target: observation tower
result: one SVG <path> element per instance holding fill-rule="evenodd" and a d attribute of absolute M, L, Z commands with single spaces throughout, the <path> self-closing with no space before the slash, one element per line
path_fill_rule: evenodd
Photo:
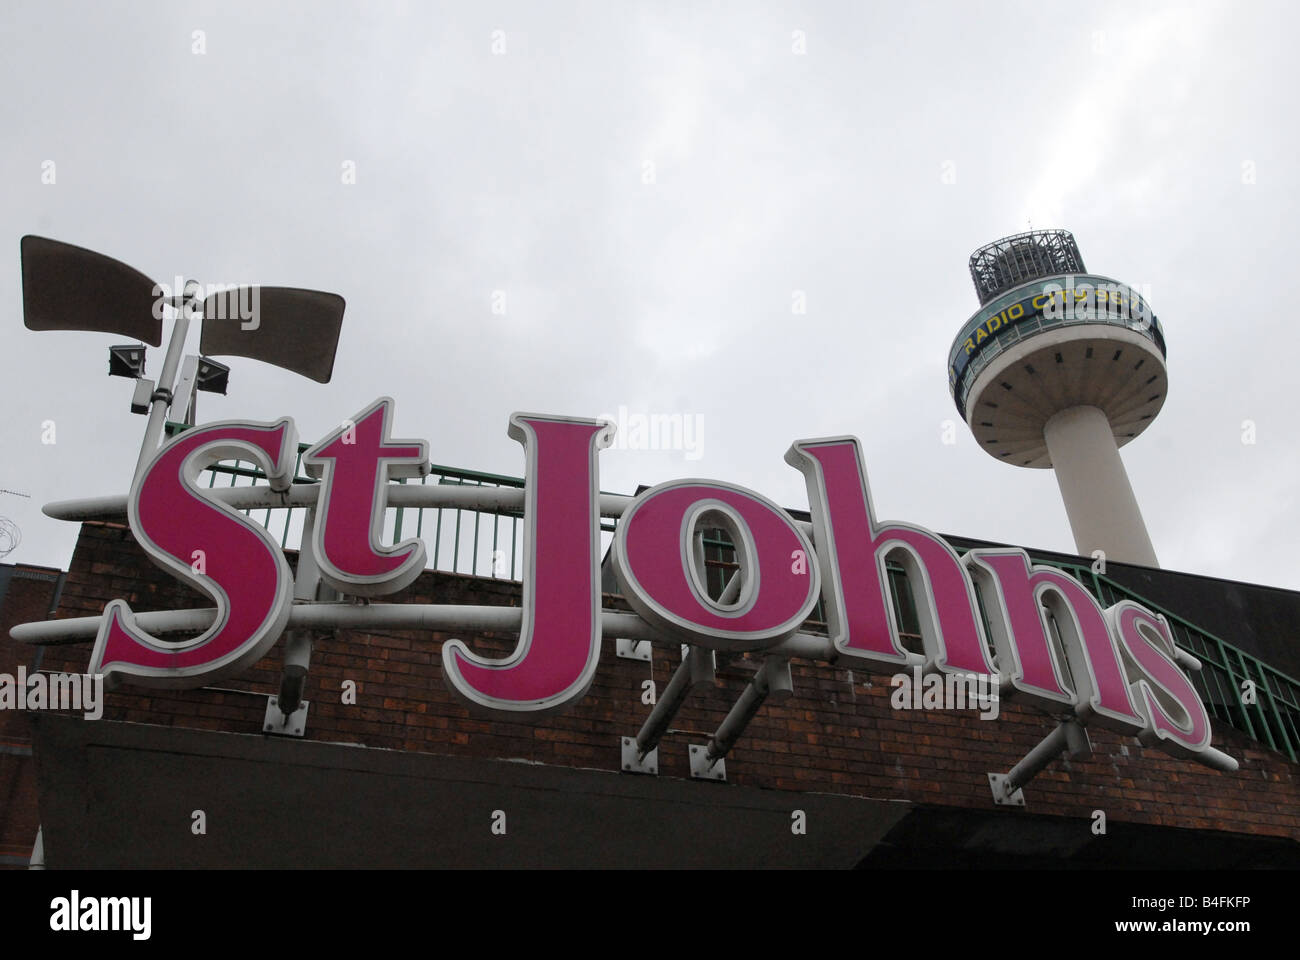
<path fill-rule="evenodd" d="M 1079 554 L 1089 556 L 1100 549 L 1107 559 L 1155 567 L 1159 565 L 1118 450 L 1146 429 L 1162 408 L 1168 387 L 1164 333 L 1146 300 L 1124 283 L 1087 272 L 1073 235 L 1065 230 L 1036 230 L 1004 238 L 975 250 L 968 264 L 981 307 L 963 326 L 950 351 L 949 385 L 958 410 L 982 448 L 997 459 L 1021 467 L 1054 468 Z"/>

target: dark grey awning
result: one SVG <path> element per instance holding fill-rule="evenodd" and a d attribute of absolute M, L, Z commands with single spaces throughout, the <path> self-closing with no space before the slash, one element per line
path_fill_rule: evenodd
<path fill-rule="evenodd" d="M 473 759 L 280 738 L 31 713 L 45 859 L 48 868 L 340 867 L 642 867 L 853 867 L 913 808 L 907 802 L 761 789 L 501 760 Z M 185 823 L 174 829 L 175 818 L 198 808 L 220 817 L 220 836 L 196 843 Z M 509 813 L 509 843 L 489 831 L 489 812 L 504 806 Z M 797 805 L 817 827 L 800 836 L 791 832 L 791 807 Z"/>
<path fill-rule="evenodd" d="M 155 281 L 122 262 L 86 249 L 46 238 L 28 235 L 21 239 L 20 248 L 25 326 L 33 330 L 70 330 L 112 333 L 131 337 L 158 347 L 162 340 L 161 310 L 155 310 Z"/>
<path fill-rule="evenodd" d="M 345 306 L 345 300 L 338 295 L 312 290 L 282 287 L 242 287 L 212 294 L 204 300 L 200 350 L 206 356 L 242 356 L 266 362 L 294 372 L 321 383 L 330 382 Z"/>

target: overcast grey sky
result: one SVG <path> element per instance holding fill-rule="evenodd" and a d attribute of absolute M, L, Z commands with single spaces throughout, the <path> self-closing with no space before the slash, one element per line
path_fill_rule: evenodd
<path fill-rule="evenodd" d="M 21 527 L 23 542 L 6 560 L 67 567 L 77 528 L 41 516 L 45 501 L 126 492 L 145 419 L 129 415 L 130 383 L 105 376 L 108 335 L 28 332 L 22 325 L 18 238 L 30 232 L 106 252 L 156 278 L 313 287 L 340 293 L 348 303 L 334 381 L 325 387 L 257 362 L 234 358 L 229 397 L 203 396 L 202 419 L 295 417 L 303 440 L 314 440 L 382 393 L 396 398 L 396 435 L 429 439 L 433 461 L 518 476 L 522 451 L 505 433 L 510 412 L 683 414 L 702 425 L 699 451 L 610 449 L 600 455 L 601 488 L 617 492 L 686 475 L 740 482 L 789 507 L 806 507 L 802 478 L 781 459 L 792 439 L 851 432 L 861 438 L 878 514 L 940 532 L 1073 552 L 1075 547 L 1053 474 L 995 462 L 958 422 L 955 444 L 943 444 L 944 422 L 958 419 L 946 385 L 947 349 L 978 303 L 965 264 L 976 246 L 1031 226 L 1071 228 L 1090 269 L 1146 289 L 1167 334 L 1170 394 L 1160 417 L 1122 453 L 1163 567 L 1300 589 L 1295 312 L 1276 306 L 1295 273 L 1299 78 L 1293 43 L 1300 17 L 1291 3 L 371 3 L 6 2 L 1 5 L 0 296 L 9 416 L 0 421 L 0 489 L 0 513 Z M 41 443 L 46 420 L 56 423 L 56 443 Z M 162 350 L 149 350 L 149 375 L 161 368 Z"/>

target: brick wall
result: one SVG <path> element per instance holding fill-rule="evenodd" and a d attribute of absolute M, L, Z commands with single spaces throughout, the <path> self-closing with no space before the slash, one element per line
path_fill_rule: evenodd
<path fill-rule="evenodd" d="M 35 771 L 27 713 L 0 709 L 0 867 L 22 867 L 29 861 L 38 826 Z M 17 643 L 9 639 L 9 629 L 15 624 L 47 618 L 54 607 L 62 574 L 57 570 L 26 565 L 0 567 L 0 672 L 15 677 L 20 664 L 30 671 L 43 665 L 43 653 L 40 649 Z"/>
<path fill-rule="evenodd" d="M 889 678 L 835 666 L 793 663 L 795 695 L 782 703 L 766 703 L 726 761 L 728 781 L 779 790 L 828 792 L 993 810 L 986 773 L 1005 772 L 1055 726 L 1048 717 L 1004 702 L 998 720 L 980 721 L 972 711 L 897 711 L 891 708 Z M 403 631 L 344 632 L 318 640 L 305 695 L 311 701 L 307 738 L 463 756 L 519 758 L 534 762 L 611 770 L 620 768 L 620 737 L 634 735 L 651 708 L 642 702 L 642 682 L 653 677 L 657 690 L 664 690 L 680 657 L 676 647 L 655 647 L 653 663 L 617 658 L 608 639 L 593 686 L 579 706 L 565 714 L 511 723 L 470 714 L 444 687 L 438 656 L 444 634 Z M 1231 729 L 1216 723 L 1214 744 L 1238 759 L 1242 768 L 1231 775 L 1172 758 L 1101 729 L 1091 730 L 1094 754 L 1088 761 L 1057 759 L 1025 789 L 1030 813 L 1086 818 L 1099 808 L 1112 821 L 1300 837 L 1300 767 Z M 138 611 L 210 604 L 154 567 L 120 524 L 84 524 L 59 606 L 62 617 L 98 615 L 108 600 L 122 596 Z M 215 689 L 135 692 L 129 687 L 109 694 L 104 716 L 109 719 L 247 733 L 260 731 L 266 696 L 277 691 L 283 641 L 255 668 Z M 706 743 L 757 668 L 754 660 L 721 656 L 715 688 L 691 695 L 659 747 L 660 776 L 689 778 L 687 745 Z M 519 604 L 519 585 L 428 571 L 392 602 Z M 47 669 L 84 671 L 89 645 L 47 648 L 44 664 Z M 514 646 L 511 636 L 463 637 L 480 653 L 500 656 Z M 356 705 L 341 702 L 346 680 L 356 683 Z M 622 602 L 606 596 L 606 607 Z"/>

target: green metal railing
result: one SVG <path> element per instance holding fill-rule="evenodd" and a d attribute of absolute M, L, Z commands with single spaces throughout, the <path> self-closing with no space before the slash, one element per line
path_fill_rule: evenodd
<path fill-rule="evenodd" d="M 1034 563 L 1045 563 L 1067 572 L 1084 585 L 1105 608 L 1129 599 L 1167 618 L 1175 644 L 1202 662 L 1202 670 L 1188 675 L 1211 716 L 1297 762 L 1300 749 L 1300 682 L 1104 575 L 1093 572 L 1092 567 L 1033 556 Z M 914 599 L 902 567 L 887 561 L 892 603 L 903 643 L 908 650 L 920 651 L 920 635 Z M 733 546 L 722 530 L 709 530 L 703 536 L 710 594 L 716 597 L 736 566 Z M 824 612 L 820 601 L 809 621 L 813 629 L 824 629 Z M 988 621 L 981 596 L 976 595 L 987 631 Z"/>
<path fill-rule="evenodd" d="M 1105 608 L 1128 599 L 1166 617 L 1176 646 L 1196 657 L 1202 664 L 1201 672 L 1189 671 L 1188 676 L 1212 717 L 1245 733 L 1257 741 L 1297 762 L 1300 749 L 1300 682 L 1112 579 L 1095 571 L 1088 565 L 1057 561 L 1043 557 L 1032 557 L 1034 562 L 1047 564 L 1067 572 L 1086 587 Z"/>
<path fill-rule="evenodd" d="M 1103 575 L 1093 573 L 1090 567 L 1069 566 L 1069 572 L 1091 589 L 1104 606 L 1110 606 L 1122 599 L 1129 599 L 1164 615 L 1168 621 L 1176 644 L 1202 661 L 1202 671 L 1188 674 L 1211 715 L 1297 762 L 1300 748 L 1300 683 L 1249 654 Z"/>

